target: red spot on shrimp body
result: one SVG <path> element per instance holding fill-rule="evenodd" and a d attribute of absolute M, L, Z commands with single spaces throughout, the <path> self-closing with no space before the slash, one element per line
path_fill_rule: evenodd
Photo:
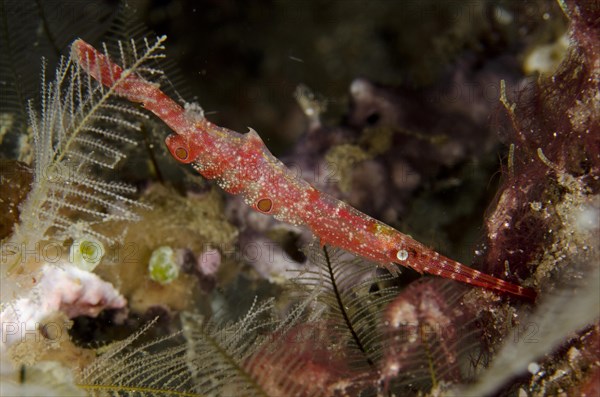
<path fill-rule="evenodd" d="M 272 210 L 273 204 L 272 200 L 268 198 L 262 198 L 257 202 L 256 207 L 260 212 L 264 213 L 268 213 Z"/>
<path fill-rule="evenodd" d="M 183 163 L 190 163 L 197 159 L 199 155 L 199 149 L 194 143 L 190 142 L 185 138 L 179 135 L 175 134 L 171 134 L 164 140 L 171 154 L 179 161 Z"/>

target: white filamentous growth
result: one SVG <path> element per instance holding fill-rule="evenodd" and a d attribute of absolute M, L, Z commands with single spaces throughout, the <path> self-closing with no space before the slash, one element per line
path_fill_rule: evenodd
<path fill-rule="evenodd" d="M 193 102 L 191 103 L 185 103 L 184 110 L 185 108 L 185 114 L 189 121 L 198 122 L 204 120 L 205 116 L 204 117 L 204 112 L 202 108 L 198 103 Z"/>

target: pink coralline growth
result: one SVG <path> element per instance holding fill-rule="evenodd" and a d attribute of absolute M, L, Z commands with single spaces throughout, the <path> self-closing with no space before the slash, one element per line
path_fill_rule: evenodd
<path fill-rule="evenodd" d="M 197 270 L 204 275 L 209 276 L 214 276 L 218 269 L 221 262 L 221 253 L 216 249 L 210 248 L 200 254 L 197 260 Z"/>
<path fill-rule="evenodd" d="M 248 370 L 256 380 L 269 395 L 320 396 L 351 396 L 358 395 L 360 391 L 374 384 L 371 374 L 350 369 L 343 354 L 343 348 L 336 343 L 335 336 L 336 332 L 323 322 L 319 323 L 298 324 L 283 334 L 272 335 L 274 343 L 267 343 L 264 348 L 260 350 L 250 357 L 246 363 Z"/>
<path fill-rule="evenodd" d="M 55 265 L 46 264 L 42 267 L 39 283 L 24 297 L 16 300 L 12 306 L 3 312 L 0 318 L 2 324 L 18 324 L 28 330 L 37 330 L 44 320 L 59 312 L 64 313 L 70 319 L 80 316 L 96 317 L 104 309 L 123 309 L 127 303 L 126 299 L 109 283 L 101 279 L 95 274 L 78 268 L 72 265 L 64 263 L 61 268 Z M 21 340 L 21 332 L 11 332 L 10 327 L 3 327 L 4 334 L 0 334 L 3 342 L 0 346 L 0 351 L 4 354 L 4 349 Z"/>
<path fill-rule="evenodd" d="M 119 309 L 125 307 L 126 301 L 111 284 L 100 279 L 97 275 L 70 266 L 65 268 L 49 267 L 40 282 L 40 288 L 45 289 L 43 306 L 47 309 L 57 309 L 64 312 L 70 318 L 84 315 L 85 316 L 95 317 L 104 309 Z M 47 293 L 51 290 L 55 293 Z"/>
<path fill-rule="evenodd" d="M 383 321 L 383 332 L 386 347 L 382 363 L 381 374 L 383 383 L 414 384 L 423 382 L 435 385 L 438 381 L 456 382 L 465 379 L 460 370 L 460 359 L 467 351 L 468 342 L 474 340 L 475 327 L 469 328 L 469 320 L 473 316 L 460 302 L 463 295 L 462 287 L 441 280 L 425 279 L 413 283 L 394 299 L 385 309 Z"/>
<path fill-rule="evenodd" d="M 42 268 L 39 284 L 33 289 L 31 295 L 28 299 L 33 305 L 20 307 L 22 315 L 39 319 L 53 311 L 62 311 L 70 318 L 84 315 L 85 316 L 96 317 L 103 309 L 119 309 L 125 307 L 126 301 L 110 283 L 102 280 L 95 274 L 66 264 L 62 268 L 55 266 L 47 265 Z M 37 303 L 37 296 L 41 297 Z"/>
<path fill-rule="evenodd" d="M 217 273 L 221 264 L 221 253 L 216 249 L 212 248 L 208 248 L 200 254 L 196 260 L 196 264 L 194 273 L 196 274 L 200 286 L 203 291 L 208 292 L 213 290 L 217 281 Z"/>

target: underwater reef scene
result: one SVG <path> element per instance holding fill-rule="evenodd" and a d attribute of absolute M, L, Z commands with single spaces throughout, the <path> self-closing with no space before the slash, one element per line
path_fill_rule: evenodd
<path fill-rule="evenodd" d="M 600 396 L 600 4 L 588 0 L 358 1 L 96 1 L 92 2 L 0 0 L 0 33 L 0 396 Z M 382 249 L 399 234 L 403 245 Z M 459 262 L 486 275 L 459 268 Z"/>

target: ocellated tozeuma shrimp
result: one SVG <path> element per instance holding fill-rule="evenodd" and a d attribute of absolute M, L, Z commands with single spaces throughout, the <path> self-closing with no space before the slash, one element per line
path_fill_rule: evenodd
<path fill-rule="evenodd" d="M 72 44 L 72 56 L 82 69 L 102 84 L 112 89 L 118 95 L 143 106 L 164 121 L 174 132 L 166 138 L 166 144 L 173 157 L 183 163 L 190 164 L 207 179 L 215 179 L 221 188 L 232 194 L 241 194 L 247 204 L 261 213 L 273 215 L 276 219 L 296 225 L 305 225 L 319 238 L 321 243 L 339 247 L 374 262 L 395 272 L 395 265 L 407 266 L 421 273 L 433 274 L 478 286 L 533 299 L 536 295 L 534 290 L 516 285 L 475 270 L 442 255 L 389 226 L 363 213 L 344 202 L 318 190 L 287 168 L 271 154 L 257 133 L 251 129 L 244 135 L 213 124 L 205 118 L 200 110 L 190 106 L 185 109 L 159 89 L 157 85 L 149 82 L 112 62 L 107 56 L 80 39 Z M 157 40 L 158 46 L 164 41 L 164 37 Z"/>

